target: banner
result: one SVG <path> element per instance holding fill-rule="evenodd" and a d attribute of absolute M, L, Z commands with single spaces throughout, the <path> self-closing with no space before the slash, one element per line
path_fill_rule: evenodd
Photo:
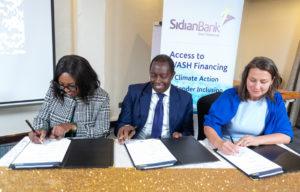
<path fill-rule="evenodd" d="M 180 0 L 164 0 L 163 19 L 161 45 L 161 54 L 169 55 L 174 61 L 176 73 L 172 82 L 172 84 L 183 90 L 190 92 L 193 98 L 193 111 L 197 114 L 197 101 L 203 96 L 217 92 L 221 92 L 232 87 L 236 60 L 243 5 L 243 0 L 188 0 L 184 1 Z"/>

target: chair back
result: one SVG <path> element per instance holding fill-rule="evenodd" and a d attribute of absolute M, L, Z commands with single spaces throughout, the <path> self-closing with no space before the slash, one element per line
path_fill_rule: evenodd
<path fill-rule="evenodd" d="M 203 125 L 204 123 L 204 116 L 207 115 L 208 115 L 209 111 L 210 108 L 213 103 L 222 93 L 223 92 L 215 92 L 217 93 L 210 94 L 202 97 L 198 100 L 197 105 L 198 124 L 198 140 L 204 140 L 206 137 L 204 133 Z"/>

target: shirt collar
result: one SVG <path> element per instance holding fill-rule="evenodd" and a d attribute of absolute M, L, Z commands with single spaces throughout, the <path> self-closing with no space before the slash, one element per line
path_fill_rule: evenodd
<path fill-rule="evenodd" d="M 167 96 L 170 96 L 171 83 L 169 87 L 165 92 L 161 93 L 164 94 Z M 152 95 L 157 93 L 152 87 Z"/>

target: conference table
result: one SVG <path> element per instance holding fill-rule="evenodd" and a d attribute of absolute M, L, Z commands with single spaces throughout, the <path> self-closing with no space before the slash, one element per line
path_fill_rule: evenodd
<path fill-rule="evenodd" d="M 282 191 L 300 191 L 300 172 L 288 173 L 267 178 L 255 182 L 211 150 L 215 147 L 208 141 L 198 141 L 220 160 L 216 162 L 204 163 L 141 171 L 134 168 L 129 156 L 124 146 L 119 144 L 114 139 L 114 166 L 107 168 L 66 169 L 61 169 L 57 168 L 51 169 L 10 170 L 6 168 L 18 154 L 19 154 L 29 141 L 29 137 L 25 137 L 0 160 L 0 191 L 69 191 L 201 191 Z M 284 145 L 279 146 L 286 147 Z"/>

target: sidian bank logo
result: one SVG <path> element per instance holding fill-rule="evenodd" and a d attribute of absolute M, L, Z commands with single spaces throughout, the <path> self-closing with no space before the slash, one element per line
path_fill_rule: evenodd
<path fill-rule="evenodd" d="M 218 22 L 212 23 L 207 23 L 203 21 L 199 21 L 198 23 L 193 23 L 187 22 L 183 19 L 182 21 L 176 21 L 176 19 L 171 19 L 170 22 L 171 26 L 170 29 L 183 30 L 193 31 L 206 32 L 220 33 L 220 26 L 223 26 L 228 22 L 236 18 L 232 17 L 234 16 L 229 15 L 230 9 L 231 11 L 232 6 L 231 6 L 222 11 L 221 16 L 221 24 L 218 24 Z"/>
<path fill-rule="evenodd" d="M 232 17 L 234 16 L 229 15 L 230 9 L 231 11 L 232 6 L 231 6 L 227 8 L 221 13 L 222 17 L 221 25 L 224 26 L 224 24 L 236 18 Z"/>

